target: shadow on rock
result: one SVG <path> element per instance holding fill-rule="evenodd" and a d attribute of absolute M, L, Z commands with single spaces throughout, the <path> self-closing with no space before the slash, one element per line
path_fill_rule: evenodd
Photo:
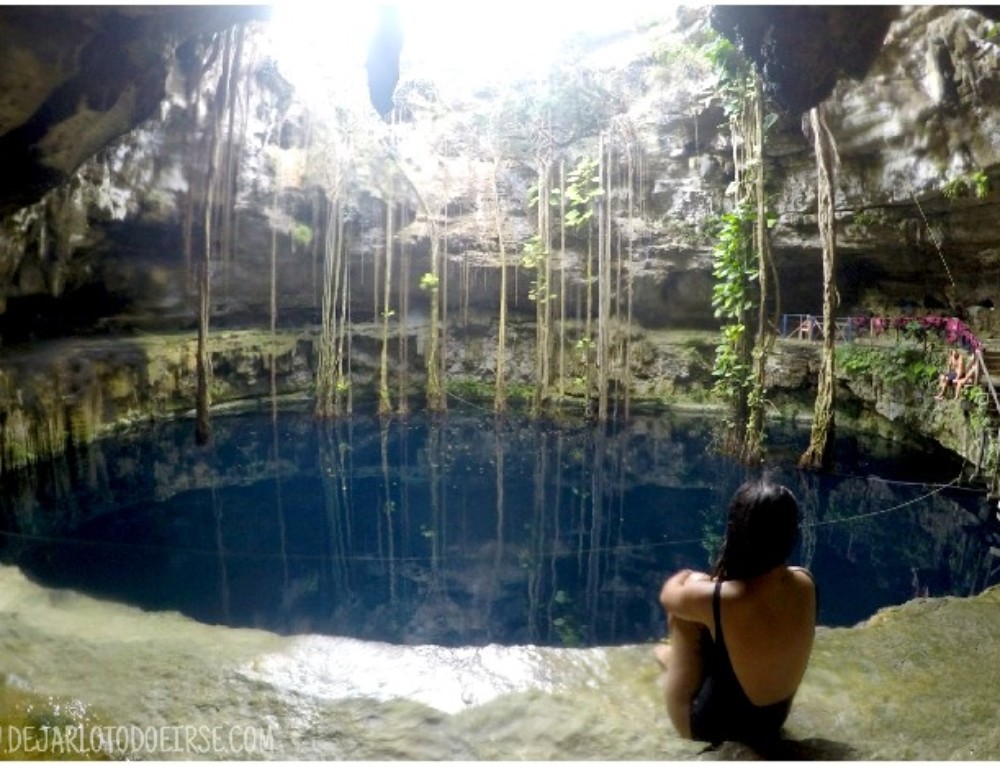
<path fill-rule="evenodd" d="M 698 760 L 739 760 L 814 761 L 860 760 L 860 754 L 850 746 L 845 743 L 818 738 L 801 740 L 783 739 L 769 745 L 754 747 L 745 744 L 733 742 L 726 742 L 718 746 L 707 748 L 698 755 Z"/>

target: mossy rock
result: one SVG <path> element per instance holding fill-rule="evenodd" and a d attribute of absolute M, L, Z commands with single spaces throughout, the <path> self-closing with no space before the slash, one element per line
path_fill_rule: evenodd
<path fill-rule="evenodd" d="M 114 760 L 113 745 L 106 733 L 112 729 L 81 700 L 34 694 L 4 683 L 0 688 L 0 760 L 80 761 L 91 760 Z"/>

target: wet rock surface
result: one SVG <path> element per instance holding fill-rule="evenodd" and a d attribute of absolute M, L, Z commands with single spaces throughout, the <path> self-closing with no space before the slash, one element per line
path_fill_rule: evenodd
<path fill-rule="evenodd" d="M 140 728 L 198 726 L 242 734 L 238 742 L 227 736 L 202 753 L 178 748 L 131 753 L 139 758 L 212 760 L 226 758 L 393 760 L 761 760 L 974 760 L 995 758 L 1000 751 L 995 689 L 1000 680 L 1000 588 L 970 598 L 921 599 L 884 611 L 857 627 L 819 630 L 812 661 L 786 727 L 786 738 L 774 752 L 762 753 L 729 742 L 716 749 L 676 737 L 663 711 L 650 645 L 584 649 L 403 647 L 327 637 L 281 638 L 267 632 L 202 625 L 170 613 L 151 613 L 36 586 L 10 567 L 0 568 L 0 656 L 7 686 L 48 699 L 71 700 L 107 725 Z"/>

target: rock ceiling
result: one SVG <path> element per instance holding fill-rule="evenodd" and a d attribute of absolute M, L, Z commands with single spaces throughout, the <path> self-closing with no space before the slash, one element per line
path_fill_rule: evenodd
<path fill-rule="evenodd" d="M 267 18 L 266 6 L 69 6 L 0 6 L 0 152 L 5 159 L 5 172 L 0 178 L 0 217 L 37 200 L 45 191 L 69 177 L 85 159 L 147 118 L 163 97 L 168 57 L 194 35 L 214 31 L 240 20 Z M 741 41 L 747 51 L 762 67 L 774 98 L 788 113 L 802 113 L 828 96 L 839 78 L 863 76 L 880 48 L 889 24 L 898 14 L 899 6 L 716 6 L 712 22 L 720 32 Z M 1000 8 L 976 8 L 989 18 L 1000 18 Z"/>

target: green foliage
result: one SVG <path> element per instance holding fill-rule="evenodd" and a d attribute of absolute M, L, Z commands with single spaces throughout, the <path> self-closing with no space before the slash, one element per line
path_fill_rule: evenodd
<path fill-rule="evenodd" d="M 655 63 L 659 66 L 672 71 L 682 70 L 682 72 L 696 72 L 700 66 L 704 65 L 705 56 L 701 53 L 700 49 L 688 44 L 677 42 L 660 45 L 653 53 L 652 56 Z"/>
<path fill-rule="evenodd" d="M 533 160 L 538 154 L 540 143 L 561 146 L 570 145 L 584 137 L 597 135 L 610 121 L 615 112 L 617 99 L 591 68 L 581 65 L 578 61 L 568 60 L 551 69 L 543 79 L 516 81 L 502 91 L 494 101 L 495 107 L 490 130 L 501 153 L 514 159 Z"/>
<path fill-rule="evenodd" d="M 544 246 L 540 235 L 536 234 L 531 237 L 525 244 L 522 251 L 520 263 L 521 266 L 528 269 L 536 269 L 540 263 L 544 263 L 549 254 L 548 249 Z"/>
<path fill-rule="evenodd" d="M 496 390 L 492 384 L 471 379 L 459 380 L 449 378 L 447 382 L 447 388 L 448 394 L 463 400 L 476 402 L 479 401 L 485 402 L 491 400 Z"/>
<path fill-rule="evenodd" d="M 722 547 L 724 540 L 724 527 L 720 521 L 716 519 L 712 519 L 704 522 L 702 528 L 702 540 L 701 544 L 706 554 L 706 563 L 708 567 L 714 566 Z"/>
<path fill-rule="evenodd" d="M 588 205 L 604 192 L 600 189 L 600 179 L 598 173 L 598 163 L 596 159 L 582 157 L 567 176 L 566 192 L 568 202 L 572 204 Z"/>
<path fill-rule="evenodd" d="M 311 243 L 313 235 L 313 231 L 307 224 L 300 222 L 296 222 L 295 226 L 293 227 L 292 234 L 293 241 L 297 244 L 306 247 Z"/>
<path fill-rule="evenodd" d="M 597 161 L 583 156 L 567 175 L 565 187 L 565 198 L 560 204 L 561 189 L 555 188 L 550 191 L 550 208 L 562 208 L 566 211 L 564 224 L 567 229 L 574 230 L 583 228 L 593 218 L 595 201 L 603 195 L 604 191 L 600 186 Z M 538 205 L 538 187 L 534 184 L 529 190 L 528 202 L 530 206 Z"/>
<path fill-rule="evenodd" d="M 716 318 L 733 319 L 740 317 L 752 305 L 747 289 L 749 281 L 757 279 L 757 270 L 750 266 L 751 258 L 754 216 L 751 208 L 747 205 L 741 205 L 735 211 L 721 215 L 721 225 L 713 252 L 713 275 L 717 281 L 713 289 L 712 304 Z"/>
<path fill-rule="evenodd" d="M 991 190 L 991 183 L 987 174 L 980 170 L 954 179 L 944 184 L 941 189 L 942 195 L 951 200 L 972 197 L 979 199 L 987 198 Z"/>
<path fill-rule="evenodd" d="M 752 385 L 752 372 L 745 356 L 741 351 L 745 343 L 746 326 L 745 314 L 752 307 L 751 284 L 757 277 L 757 271 L 751 264 L 754 215 L 751 206 L 743 204 L 721 217 L 717 240 L 713 252 L 714 261 L 713 272 L 716 282 L 713 288 L 712 304 L 716 318 L 724 320 L 720 342 L 717 347 L 713 375 L 716 379 L 715 392 L 728 401 L 735 401 L 740 394 Z"/>
<path fill-rule="evenodd" d="M 549 293 L 543 276 L 541 267 L 550 254 L 548 250 L 543 244 L 541 237 L 536 234 L 525 243 L 520 262 L 521 266 L 533 271 L 536 276 L 529 285 L 528 299 L 534 302 L 553 300 L 556 296 Z"/>
<path fill-rule="evenodd" d="M 837 347 L 836 351 L 838 367 L 853 377 L 869 376 L 890 385 L 901 384 L 913 388 L 922 388 L 934 383 L 943 365 L 938 352 L 917 346 L 901 345 L 890 347 L 845 344 Z"/>
<path fill-rule="evenodd" d="M 718 81 L 738 79 L 745 75 L 746 64 L 742 55 L 733 43 L 726 37 L 719 35 L 713 40 L 702 46 L 701 53 L 709 62 Z"/>
<path fill-rule="evenodd" d="M 975 431 L 980 433 L 990 425 L 991 411 L 989 404 L 989 394 L 980 386 L 968 386 L 962 389 L 962 399 L 969 404 L 969 414 L 971 423 Z M 994 430 L 990 428 L 990 433 Z"/>
<path fill-rule="evenodd" d="M 448 395 L 469 402 L 489 402 L 493 400 L 495 393 L 495 387 L 492 383 L 468 379 L 460 380 L 449 378 L 446 385 Z M 508 404 L 523 404 L 530 403 L 534 394 L 534 389 L 533 385 L 508 381 L 505 388 Z"/>
<path fill-rule="evenodd" d="M 419 284 L 420 289 L 427 291 L 433 291 L 438 289 L 440 279 L 431 273 L 427 272 L 422 275 Z"/>
<path fill-rule="evenodd" d="M 715 79 L 712 95 L 706 100 L 712 101 L 719 97 L 725 116 L 731 119 L 742 112 L 749 94 L 753 92 L 752 66 L 732 42 L 721 35 L 714 40 L 701 47 L 701 52 L 710 63 Z"/>
<path fill-rule="evenodd" d="M 884 211 L 879 209 L 877 210 L 863 209 L 854 212 L 851 219 L 851 223 L 856 226 L 863 228 L 868 228 L 878 225 L 884 225 L 886 222 L 886 217 Z"/>

